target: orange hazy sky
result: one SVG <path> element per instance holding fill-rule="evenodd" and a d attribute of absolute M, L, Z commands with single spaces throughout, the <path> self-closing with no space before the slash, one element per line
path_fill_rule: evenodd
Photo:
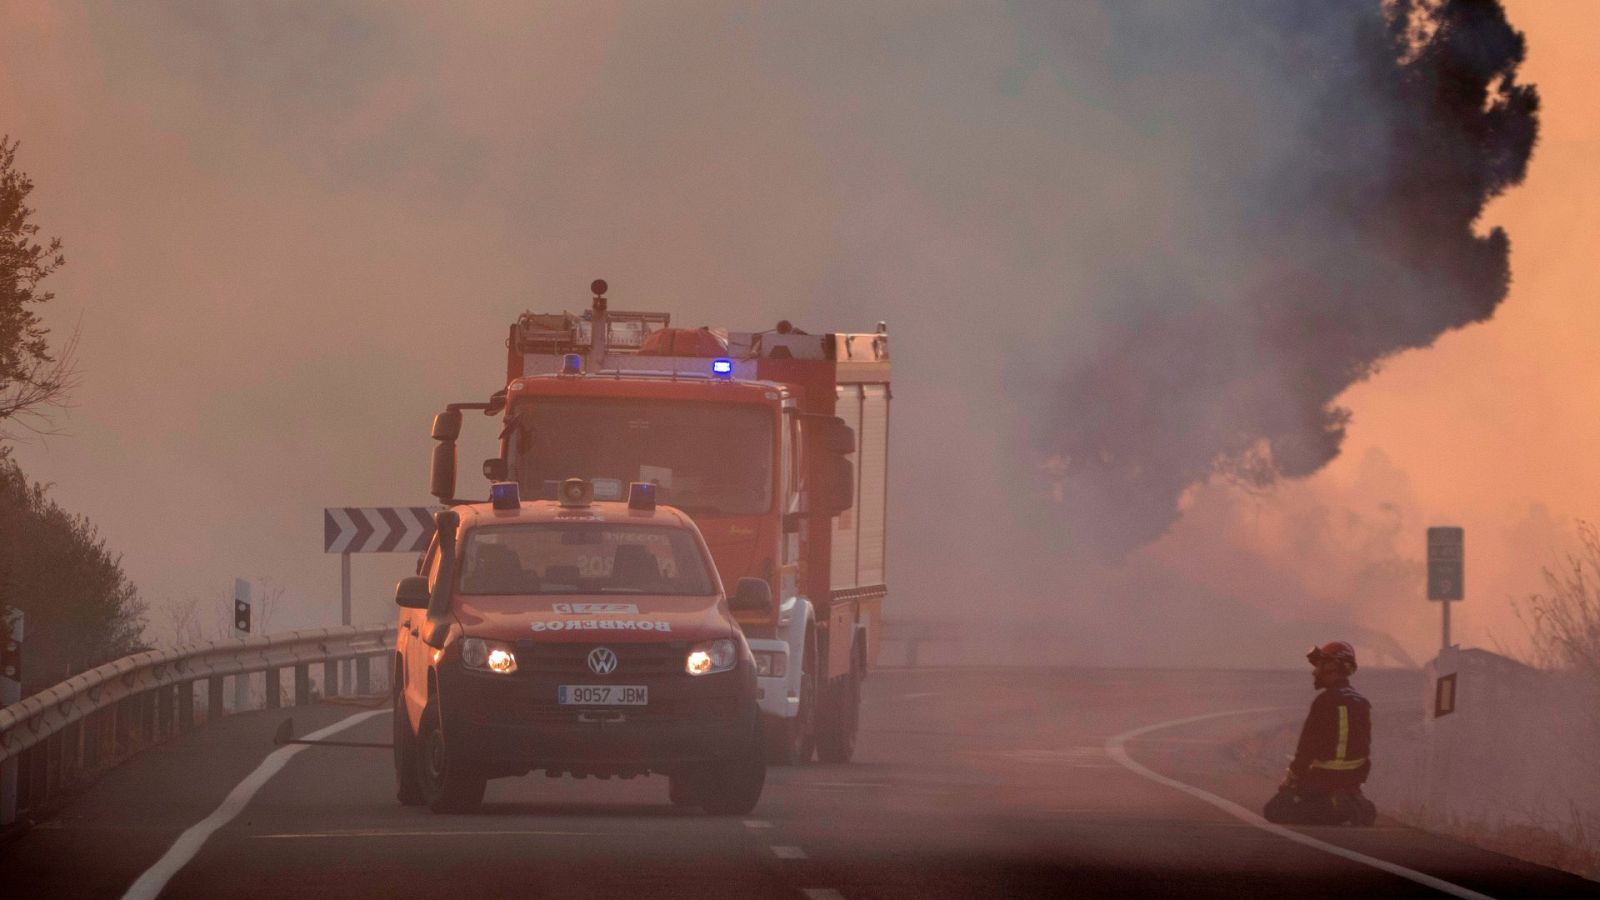
<path fill-rule="evenodd" d="M 904 514 L 891 529 L 891 567 L 909 613 L 935 588 L 983 590 L 1007 551 L 1004 529 L 986 527 L 970 544 L 930 529 L 930 495 L 983 500 L 979 471 L 1004 465 L 989 396 L 943 377 L 961 353 L 996 345 L 995 303 L 1062 290 L 1052 277 L 1109 248 L 1116 231 L 1066 231 L 1060 247 L 1014 239 L 1083 205 L 1140 228 L 1147 209 L 1117 202 L 1176 172 L 1153 146 L 1128 147 L 1113 116 L 1064 92 L 1038 69 L 1003 95 L 975 91 L 1020 56 L 1016 26 L 998 8 L 956 3 L 935 17 L 887 7 L 721 6 L 475 4 L 456 10 L 363 2 L 223 8 L 199 4 L 139 8 L 0 1 L 0 130 L 23 140 L 18 163 L 35 178 L 39 225 L 66 240 L 69 260 L 44 319 L 61 335 L 81 321 L 84 384 L 57 437 L 22 441 L 17 458 L 66 507 L 93 519 L 149 601 L 158 640 L 170 600 L 225 597 L 235 576 L 268 581 L 288 592 L 277 627 L 332 624 L 339 566 L 320 552 L 322 506 L 424 504 L 428 417 L 444 402 L 481 397 L 499 385 L 502 328 L 522 308 L 576 308 L 591 277 L 611 280 L 614 301 L 663 298 L 678 321 L 760 328 L 787 317 L 818 328 L 857 330 L 889 318 L 897 346 L 895 479 Z M 1467 527 L 1469 600 L 1456 613 L 1458 640 L 1516 642 L 1509 600 L 1536 590 L 1579 516 L 1600 518 L 1600 471 L 1588 459 L 1600 436 L 1596 315 L 1600 4 L 1585 0 L 1505 0 L 1510 19 L 1529 39 L 1521 79 L 1540 86 L 1543 131 L 1526 180 L 1488 210 L 1512 237 L 1513 290 L 1494 318 L 1392 360 L 1342 400 L 1354 413 L 1344 454 L 1320 475 L 1262 498 L 1198 491 L 1188 518 L 1137 559 L 1232 595 L 1264 616 L 1371 623 L 1420 658 L 1437 640 L 1437 610 L 1392 577 L 1367 597 L 1374 564 L 1420 568 L 1423 528 L 1434 523 Z M 410 561 L 388 556 L 357 561 L 357 619 L 388 617 L 387 590 Z M 1088 6 L 1070 50 L 1088 60 L 1109 46 Z M 1073 307 L 1045 308 L 1036 330 L 1078 340 Z M 1127 633 L 1143 626 L 1090 606 L 1057 605 Z M 1090 174 L 1063 189 L 1058 152 Z M 1017 351 L 1034 365 L 1063 351 L 1035 345 Z M 1230 116 L 1248 112 L 1252 98 L 1228 95 Z"/>
<path fill-rule="evenodd" d="M 1512 237 L 1513 284 L 1508 298 L 1490 322 L 1444 336 L 1433 348 L 1399 356 L 1343 399 L 1356 412 L 1346 452 L 1316 480 L 1339 484 L 1351 482 L 1368 451 L 1382 451 L 1406 474 L 1428 524 L 1464 525 L 1468 536 L 1468 601 L 1458 606 L 1457 634 L 1474 643 L 1520 632 L 1508 614 L 1508 599 L 1542 589 L 1539 567 L 1554 563 L 1561 548 L 1551 546 L 1545 559 L 1530 558 L 1523 530 L 1540 505 L 1556 523 L 1569 527 L 1576 518 L 1600 519 L 1600 468 L 1593 455 L 1600 446 L 1600 163 L 1600 5 L 1586 0 L 1506 0 L 1507 16 L 1527 35 L 1528 55 L 1520 80 L 1537 84 L 1542 97 L 1541 136 L 1525 183 L 1490 206 L 1485 219 L 1504 226 Z M 1413 553 L 1422 557 L 1422 533 L 1411 531 Z"/>

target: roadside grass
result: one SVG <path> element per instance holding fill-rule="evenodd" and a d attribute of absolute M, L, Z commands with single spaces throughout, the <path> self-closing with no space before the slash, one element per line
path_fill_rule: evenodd
<path fill-rule="evenodd" d="M 1574 804 L 1565 815 L 1543 810 L 1518 810 L 1509 815 L 1491 819 L 1486 816 L 1438 816 L 1415 810 L 1387 810 L 1402 822 L 1485 849 L 1536 864 L 1559 869 L 1600 882 L 1600 818 L 1585 812 Z"/>
<path fill-rule="evenodd" d="M 1383 813 L 1404 824 L 1489 851 L 1600 881 L 1600 817 L 1572 801 L 1565 812 L 1511 803 L 1494 815 L 1485 810 L 1473 815 L 1439 815 L 1407 801 L 1397 802 L 1370 783 L 1367 792 Z M 1281 774 L 1297 740 L 1299 725 L 1282 725 L 1247 735 L 1231 745 L 1231 754 L 1241 768 L 1272 778 Z M 1404 727 L 1404 721 L 1417 715 L 1414 710 L 1408 715 L 1387 715 L 1390 734 L 1386 753 L 1374 755 L 1375 767 L 1390 764 L 1415 771 L 1389 772 L 1390 784 L 1425 778 L 1418 765 L 1420 729 Z"/>

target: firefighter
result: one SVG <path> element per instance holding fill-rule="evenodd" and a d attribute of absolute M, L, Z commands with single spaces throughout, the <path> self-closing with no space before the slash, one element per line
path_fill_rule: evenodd
<path fill-rule="evenodd" d="M 1338 640 L 1311 649 L 1306 658 L 1313 665 L 1313 684 L 1320 692 L 1311 705 L 1292 761 L 1276 795 L 1265 806 L 1264 817 L 1273 823 L 1324 825 L 1372 825 L 1376 816 L 1375 806 L 1360 791 L 1370 772 L 1371 717 L 1370 703 L 1348 683 L 1357 667 L 1353 646 Z"/>

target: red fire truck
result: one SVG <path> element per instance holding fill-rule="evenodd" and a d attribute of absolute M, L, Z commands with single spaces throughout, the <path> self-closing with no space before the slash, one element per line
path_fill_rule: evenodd
<path fill-rule="evenodd" d="M 885 586 L 890 353 L 886 326 L 867 333 L 808 333 L 782 321 L 766 332 L 672 327 L 668 313 L 610 310 L 604 281 L 594 282 L 591 308 L 580 313 L 522 314 L 509 328 L 506 385 L 484 402 L 452 403 L 435 418 L 431 493 L 448 505 L 465 502 L 456 497 L 457 447 L 464 409 L 500 418 L 500 453 L 482 464 L 487 480 L 516 482 L 524 499 L 555 499 L 564 480 L 578 477 L 592 484 L 596 501 L 621 501 L 631 482 L 656 484 L 661 500 L 694 518 L 726 583 L 753 576 L 769 584 L 772 599 L 763 611 L 735 610 L 754 659 L 769 760 L 848 762 L 855 749 L 862 681 L 875 663 Z"/>

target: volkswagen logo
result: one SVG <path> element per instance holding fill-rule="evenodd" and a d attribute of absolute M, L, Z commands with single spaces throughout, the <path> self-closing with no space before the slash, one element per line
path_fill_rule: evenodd
<path fill-rule="evenodd" d="M 617 655 L 611 649 L 604 647 L 596 647 L 587 655 L 587 664 L 594 673 L 601 675 L 608 675 L 616 670 L 618 663 Z"/>

